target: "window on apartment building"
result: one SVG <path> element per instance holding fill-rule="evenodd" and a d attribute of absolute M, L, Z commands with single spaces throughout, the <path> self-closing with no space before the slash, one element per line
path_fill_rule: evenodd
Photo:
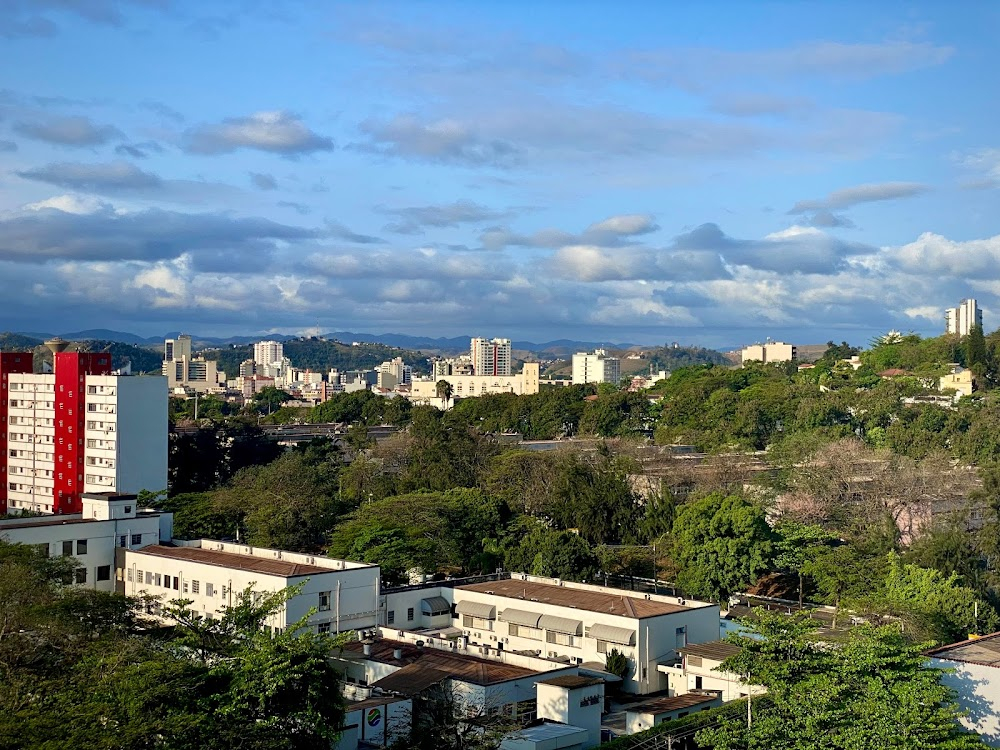
<path fill-rule="evenodd" d="M 154 576 L 154 581 L 156 586 L 158 587 L 162 585 L 162 575 L 158 573 L 155 574 L 149 573 L 148 576 Z"/>
<path fill-rule="evenodd" d="M 80 584 L 85 584 L 87 581 L 87 569 L 83 567 L 75 568 L 74 575 L 75 583 Z"/>
<path fill-rule="evenodd" d="M 546 632 L 546 643 L 561 645 L 573 647 L 574 645 L 574 638 L 572 635 L 556 632 L 550 630 Z"/>
<path fill-rule="evenodd" d="M 317 624 L 317 632 L 321 634 L 329 634 L 331 631 L 331 623 L 327 622 Z"/>
<path fill-rule="evenodd" d="M 73 542 L 68 540 L 62 542 L 62 556 L 73 556 Z"/>
<path fill-rule="evenodd" d="M 128 537 L 125 535 L 121 535 L 118 539 L 118 546 L 123 548 L 126 546 Z"/>
<path fill-rule="evenodd" d="M 389 610 L 388 612 L 387 610 L 387 624 L 391 625 L 392 623 L 393 625 L 395 617 L 395 613 L 393 610 Z"/>
<path fill-rule="evenodd" d="M 154 576 L 154 573 L 147 571 L 146 574 L 146 584 L 152 586 L 154 583 L 154 578 L 157 585 L 159 584 L 158 576 Z"/>
<path fill-rule="evenodd" d="M 144 580 L 144 575 L 142 570 L 137 570 L 136 573 L 135 579 L 137 583 L 142 584 L 143 584 Z"/>
<path fill-rule="evenodd" d="M 188 593 L 189 589 L 189 585 L 188 581 L 184 581 L 183 584 L 182 589 L 183 593 Z"/>
<path fill-rule="evenodd" d="M 134 575 L 133 571 L 131 568 L 127 569 L 127 581 L 129 582 L 133 582 L 133 579 Z"/>
<path fill-rule="evenodd" d="M 98 566 L 96 572 L 96 581 L 106 581 L 110 580 L 111 576 L 111 565 L 104 565 L 102 566 Z"/>
<path fill-rule="evenodd" d="M 703 689 L 703 676 L 695 676 L 695 690 L 699 690 Z"/>
<path fill-rule="evenodd" d="M 608 641 L 598 640 L 597 643 L 597 653 L 607 654 L 609 645 Z"/>
<path fill-rule="evenodd" d="M 319 611 L 326 611 L 330 609 L 331 603 L 331 591 L 318 592 L 318 607 Z"/>
<path fill-rule="evenodd" d="M 173 586 L 172 586 L 174 590 L 179 590 L 179 578 L 175 576 L 174 578 L 173 576 Z"/>
<path fill-rule="evenodd" d="M 409 621 L 413 621 L 414 617 L 414 607 L 413 609 L 412 607 L 407 609 L 407 620 Z"/>
<path fill-rule="evenodd" d="M 206 591 L 205 593 L 207 597 L 214 597 L 214 585 L 211 583 L 206 583 Z"/>
<path fill-rule="evenodd" d="M 138 545 L 142 543 L 142 534 L 131 534 L 131 545 Z"/>
<path fill-rule="evenodd" d="M 76 554 L 79 555 L 87 554 L 88 546 L 88 540 L 77 540 L 76 545 Z"/>
<path fill-rule="evenodd" d="M 200 582 L 196 580 L 191 580 L 191 593 L 196 594 L 200 594 Z"/>

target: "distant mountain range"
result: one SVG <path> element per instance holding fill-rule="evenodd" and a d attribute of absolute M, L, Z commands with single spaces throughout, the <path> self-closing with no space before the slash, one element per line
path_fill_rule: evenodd
<path fill-rule="evenodd" d="M 436 338 L 393 333 L 371 334 L 346 331 L 334 331 L 320 336 L 326 339 L 335 339 L 342 342 L 378 343 L 397 348 L 434 353 L 455 353 L 469 351 L 470 336 Z M 43 340 L 57 335 L 69 341 L 85 341 L 89 340 L 112 341 L 144 347 L 160 347 L 166 338 L 174 338 L 182 332 L 167 332 L 163 336 L 145 337 L 130 333 L 103 329 L 90 329 L 81 331 L 55 334 L 38 332 L 19 332 L 22 336 Z M 617 343 L 605 341 L 581 341 L 560 339 L 541 343 L 516 340 L 511 342 L 514 350 L 557 357 L 566 356 L 576 351 L 600 348 L 619 350 L 634 348 L 651 348 L 628 343 Z M 246 345 L 265 339 L 283 341 L 295 340 L 302 337 L 289 335 L 273 334 L 249 336 L 214 337 L 191 334 L 195 348 L 203 348 Z"/>

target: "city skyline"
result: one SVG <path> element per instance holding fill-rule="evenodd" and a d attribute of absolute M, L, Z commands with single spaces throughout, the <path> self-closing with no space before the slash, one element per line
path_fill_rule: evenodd
<path fill-rule="evenodd" d="M 445 336 L 491 331 L 534 342 L 560 338 L 648 343 L 673 340 L 717 348 L 771 338 L 805 342 L 833 339 L 862 343 L 890 328 L 939 336 L 945 309 L 970 296 L 979 300 L 988 332 L 1000 322 L 1000 219 L 994 211 L 1000 183 L 1000 146 L 991 126 L 1000 107 L 990 93 L 1000 9 L 984 4 L 887 6 L 779 3 L 698 5 L 551 3 L 527 8 L 496 3 L 282 4 L 278 11 L 251 2 L 39 2 L 0 6 L 0 65 L 16 73 L 0 89 L 0 290 L 7 302 L 0 329 L 25 331 L 105 328 L 151 335 L 181 329 L 212 335 L 350 331 Z"/>

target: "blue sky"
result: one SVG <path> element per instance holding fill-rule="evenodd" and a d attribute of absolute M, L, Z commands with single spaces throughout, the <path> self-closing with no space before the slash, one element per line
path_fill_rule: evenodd
<path fill-rule="evenodd" d="M 0 298 L 0 329 L 58 331 L 104 326 L 151 335 L 181 329 L 204 334 L 343 331 L 687 343 L 726 347 L 770 336 L 807 344 L 841 338 L 859 344 L 891 328 L 936 335 L 943 328 L 943 308 L 971 295 L 981 302 L 988 331 L 1000 327 L 1000 99 L 998 92 L 1000 6 L 989 3 L 382 2 L 370 3 L 143 0 L 8 0 L 0 5 Z"/>

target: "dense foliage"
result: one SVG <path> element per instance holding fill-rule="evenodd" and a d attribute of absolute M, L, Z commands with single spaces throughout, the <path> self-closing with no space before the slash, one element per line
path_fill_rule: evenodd
<path fill-rule="evenodd" d="M 850 630 L 844 643 L 820 642 L 814 635 L 815 625 L 807 618 L 760 612 L 751 623 L 757 636 L 730 636 L 741 648 L 741 653 L 724 661 L 721 668 L 767 689 L 767 699 L 757 703 L 749 727 L 746 717 L 723 716 L 718 726 L 697 733 L 698 745 L 719 750 L 748 750 L 752 748 L 838 750 L 923 750 L 927 749 L 968 750 L 987 747 L 978 736 L 964 731 L 957 722 L 958 712 L 952 691 L 941 684 L 941 672 L 926 665 L 922 645 L 908 642 L 896 627 L 875 628 L 864 626 Z"/>
<path fill-rule="evenodd" d="M 45 750 L 52 748 L 93 748 L 99 750 L 196 749 L 327 750 L 342 726 L 344 713 L 336 674 L 325 657 L 335 643 L 330 637 L 291 629 L 273 636 L 261 627 L 294 591 L 260 597 L 249 589 L 216 621 L 188 610 L 184 601 L 170 603 L 165 611 L 178 622 L 173 634 L 153 636 L 138 609 L 141 603 L 121 596 L 65 586 L 61 582 L 72 569 L 72 558 L 42 558 L 32 547 L 0 543 L 0 725 L 0 749 Z"/>

